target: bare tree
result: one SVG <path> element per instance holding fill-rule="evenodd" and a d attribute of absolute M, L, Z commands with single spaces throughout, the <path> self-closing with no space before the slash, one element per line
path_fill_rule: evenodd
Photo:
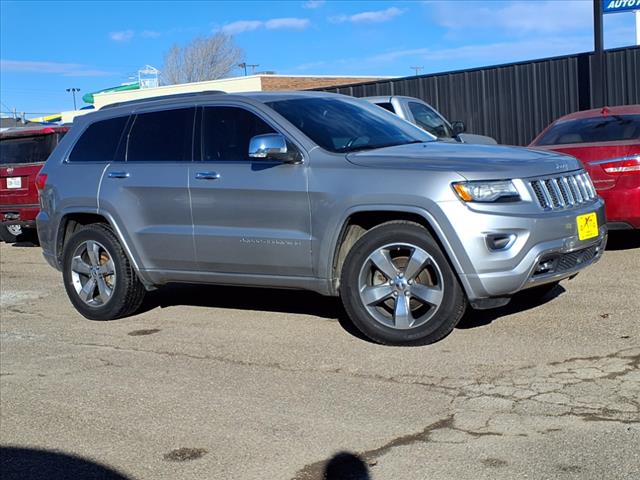
<path fill-rule="evenodd" d="M 221 78 L 229 74 L 244 59 L 244 51 L 234 43 L 232 36 L 219 32 L 209 37 L 197 37 L 185 46 L 175 45 L 165 53 L 161 77 L 162 83 L 166 85 L 211 80 Z"/>

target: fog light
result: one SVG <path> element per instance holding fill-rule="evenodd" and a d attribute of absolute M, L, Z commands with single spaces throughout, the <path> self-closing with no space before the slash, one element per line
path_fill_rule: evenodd
<path fill-rule="evenodd" d="M 513 244 L 515 242 L 516 236 L 515 234 L 495 234 L 487 236 L 486 240 L 488 248 L 493 251 L 501 251 L 509 249 Z"/>

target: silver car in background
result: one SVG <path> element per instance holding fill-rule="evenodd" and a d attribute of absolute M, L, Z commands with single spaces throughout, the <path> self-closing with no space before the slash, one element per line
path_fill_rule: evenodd
<path fill-rule="evenodd" d="M 75 308 L 87 318 L 105 320 L 131 315 L 140 307 L 145 292 L 170 282 L 245 285 L 309 290 L 341 298 L 351 321 L 368 337 L 383 344 L 406 345 L 433 343 L 450 333 L 468 307 L 489 308 L 506 304 L 514 293 L 531 287 L 543 291 L 600 259 L 607 238 L 603 205 L 581 165 L 573 157 L 518 148 L 438 142 L 431 135 L 366 101 L 333 94 L 314 92 L 228 94 L 206 93 L 162 97 L 111 106 L 79 118 L 42 169 L 38 230 L 46 261 L 62 272 L 66 291 Z"/>
<path fill-rule="evenodd" d="M 394 95 L 392 96 L 385 96 L 363 97 L 363 99 L 375 104 L 397 115 L 407 121 L 414 124 L 443 141 L 456 141 L 462 143 L 484 144 L 493 145 L 497 144 L 496 140 L 488 136 L 480 135 L 466 132 L 466 126 L 464 122 L 459 120 L 450 122 L 438 111 L 430 105 L 422 100 L 414 97 Z"/>

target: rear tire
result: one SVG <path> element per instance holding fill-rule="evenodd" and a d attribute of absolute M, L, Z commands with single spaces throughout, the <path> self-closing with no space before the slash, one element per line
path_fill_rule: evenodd
<path fill-rule="evenodd" d="M 144 298 L 146 290 L 139 280 L 125 252 L 111 228 L 103 224 L 92 224 L 82 228 L 73 234 L 63 249 L 63 276 L 65 288 L 72 304 L 85 317 L 92 320 L 111 320 L 131 315 L 138 310 Z"/>
<path fill-rule="evenodd" d="M 421 345 L 433 343 L 443 338 L 452 331 L 463 315 L 467 304 L 466 297 L 447 259 L 436 242 L 425 228 L 416 223 L 404 221 L 393 221 L 374 227 L 358 240 L 347 256 L 342 270 L 340 292 L 346 311 L 356 327 L 369 338 L 381 344 L 394 345 Z"/>
<path fill-rule="evenodd" d="M 18 233 L 12 228 L 11 231 L 7 224 L 3 223 L 0 226 L 0 239 L 5 242 L 10 244 L 17 243 L 18 239 L 22 232 L 22 230 Z M 15 225 L 12 225 L 9 227 L 15 227 Z"/>

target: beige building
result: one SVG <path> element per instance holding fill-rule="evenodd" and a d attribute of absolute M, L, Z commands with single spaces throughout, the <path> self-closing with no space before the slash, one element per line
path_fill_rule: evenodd
<path fill-rule="evenodd" d="M 218 90 L 230 93 L 260 91 L 300 90 L 358 83 L 392 77 L 342 76 L 307 76 L 285 75 L 249 75 L 251 76 L 235 77 L 216 80 L 163 86 L 152 88 L 114 92 L 106 92 L 94 94 L 94 103 L 96 110 L 109 104 L 145 98 L 183 93 Z"/>

